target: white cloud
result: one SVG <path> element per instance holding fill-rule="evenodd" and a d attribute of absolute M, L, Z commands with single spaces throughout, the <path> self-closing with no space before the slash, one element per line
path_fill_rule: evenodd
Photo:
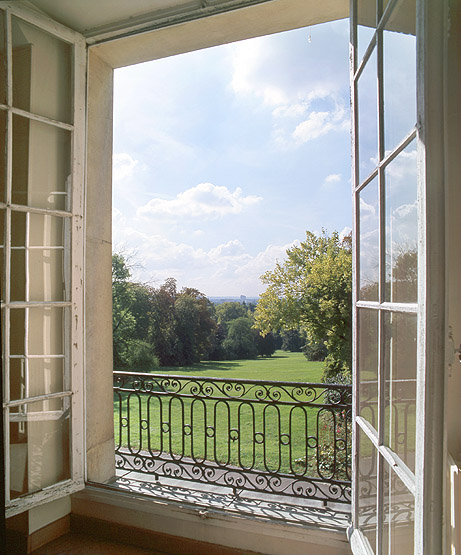
<path fill-rule="evenodd" d="M 415 203 L 401 205 L 394 210 L 393 215 L 394 217 L 399 218 L 404 218 L 407 216 L 415 213 L 417 208 L 417 201 L 413 202 Z"/>
<path fill-rule="evenodd" d="M 309 103 L 306 102 L 304 103 L 285 104 L 279 106 L 272 111 L 272 116 L 275 118 L 297 118 L 301 117 L 305 115 L 309 107 Z"/>
<path fill-rule="evenodd" d="M 338 106 L 337 108 L 332 111 L 324 111 L 320 112 L 312 111 L 306 119 L 297 125 L 292 135 L 294 140 L 299 144 L 302 144 L 327 134 L 331 131 L 345 130 L 349 128 L 349 120 L 345 113 L 344 109 Z"/>
<path fill-rule="evenodd" d="M 239 240 L 235 239 L 229 241 L 225 244 L 220 245 L 214 248 L 209 251 L 209 256 L 214 259 L 221 257 L 230 257 L 241 256 L 245 251 L 243 244 Z"/>
<path fill-rule="evenodd" d="M 214 219 L 222 217 L 229 214 L 239 214 L 245 209 L 259 203 L 263 198 L 253 195 L 244 196 L 241 188 L 237 187 L 232 193 L 226 186 L 216 186 L 211 183 L 202 183 L 198 185 L 178 194 L 174 199 L 168 200 L 157 198 L 153 198 L 145 205 L 138 209 L 138 216 L 173 216 L 176 218 L 197 218 Z"/>
<path fill-rule="evenodd" d="M 120 181 L 127 178 L 132 177 L 135 169 L 140 162 L 127 153 L 117 153 L 113 155 L 113 177 L 114 181 Z"/>
<path fill-rule="evenodd" d="M 294 245 L 300 244 L 298 240 L 282 246 L 274 245 L 268 245 L 265 250 L 260 252 L 245 264 L 236 270 L 236 274 L 240 277 L 245 277 L 246 279 L 255 280 L 259 278 L 266 271 L 274 268 L 276 261 L 281 261 L 286 259 L 286 251 Z"/>
<path fill-rule="evenodd" d="M 269 62 L 267 49 L 268 41 L 263 37 L 240 42 L 232 46 L 231 54 L 232 58 L 233 73 L 231 82 L 231 86 L 235 94 L 240 95 L 254 95 L 263 99 L 265 103 L 272 106 L 276 106 L 286 103 L 288 99 L 286 91 L 278 84 L 276 80 L 272 80 L 265 70 L 266 66 Z"/>
<path fill-rule="evenodd" d="M 400 181 L 412 179 L 416 182 L 417 154 L 416 146 L 413 150 L 406 150 L 400 153 L 387 167 L 387 171 L 388 177 L 394 179 L 398 184 Z"/>
<path fill-rule="evenodd" d="M 341 230 L 341 231 L 339 235 L 340 240 L 342 241 L 345 237 L 349 236 L 352 232 L 352 228 L 347 226 Z"/>
<path fill-rule="evenodd" d="M 270 109 L 273 127 L 272 136 L 274 143 L 280 148 L 284 150 L 299 146 L 333 131 L 348 130 L 350 126 L 347 104 L 348 93 L 347 62 L 340 55 L 341 44 L 345 48 L 343 32 L 346 28 L 344 21 L 332 32 L 337 36 L 333 42 L 331 32 L 327 34 L 321 25 L 317 29 L 317 42 L 307 49 L 300 31 L 285 34 L 286 43 L 281 49 L 276 37 L 270 36 L 253 39 L 229 46 L 233 70 L 231 82 L 231 89 L 238 98 L 250 101 L 258 101 L 258 109 Z M 331 49 L 337 51 L 333 56 Z"/>
<path fill-rule="evenodd" d="M 365 202 L 363 198 L 360 198 L 360 210 L 361 214 L 369 215 L 374 216 L 376 215 L 376 208 L 372 205 Z"/>
<path fill-rule="evenodd" d="M 196 248 L 184 242 L 175 242 L 159 234 L 149 234 L 141 232 L 133 227 L 117 225 L 114 229 L 114 251 L 136 252 L 136 259 L 142 261 L 141 267 L 134 270 L 133 279 L 158 285 L 169 277 L 177 278 L 179 287 L 186 286 L 195 287 L 208 295 L 237 295 L 244 294 L 251 296 L 259 294 L 265 289 L 259 278 L 265 271 L 273 269 L 277 260 L 281 261 L 286 258 L 286 250 L 300 241 L 295 241 L 285 245 L 269 245 L 262 251 L 255 254 L 250 254 L 243 243 L 236 238 L 208 249 Z"/>
<path fill-rule="evenodd" d="M 325 178 L 322 185 L 322 188 L 329 190 L 334 189 L 337 184 L 341 182 L 342 178 L 342 174 L 330 174 L 325 177 Z"/>

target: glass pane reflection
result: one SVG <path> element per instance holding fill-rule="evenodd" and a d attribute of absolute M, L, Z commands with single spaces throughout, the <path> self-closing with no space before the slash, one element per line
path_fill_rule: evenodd
<path fill-rule="evenodd" d="M 359 181 L 362 182 L 376 167 L 378 163 L 378 142 L 377 119 L 377 63 L 376 46 L 358 80 L 358 130 L 359 152 L 358 160 L 359 162 Z"/>
<path fill-rule="evenodd" d="M 406 555 L 414 553 L 414 512 L 415 504 L 413 495 L 408 491 L 406 487 L 396 474 L 392 471 L 387 462 L 383 460 L 384 472 L 384 514 L 382 548 L 382 553 L 388 553 L 394 555 Z"/>
<path fill-rule="evenodd" d="M 398 8 L 394 10 L 391 17 L 386 24 L 383 36 L 383 58 L 384 66 L 383 71 L 384 81 L 384 135 L 386 152 L 393 150 L 413 128 L 416 123 L 416 38 L 414 34 L 414 29 L 416 18 L 414 2 L 400 2 Z"/>
<path fill-rule="evenodd" d="M 5 251 L 4 247 L 5 233 L 6 213 L 4 209 L 0 209 L 0 276 L 4 276 L 4 259 Z M 5 279 L 2 277 L 0 285 L 0 300 L 4 301 L 5 295 L 4 297 L 5 287 Z"/>
<path fill-rule="evenodd" d="M 376 0 L 358 0 L 357 5 L 357 62 L 359 65 L 362 59 L 374 33 L 376 26 Z"/>
<path fill-rule="evenodd" d="M 359 454 L 358 465 L 358 494 L 359 504 L 358 508 L 359 528 L 366 538 L 375 553 L 376 541 L 377 511 L 377 453 L 374 446 L 360 427 L 358 427 L 358 450 Z"/>
<path fill-rule="evenodd" d="M 36 308 L 29 308 L 29 329 L 34 330 L 34 334 L 30 333 L 28 339 L 28 347 L 30 355 L 64 355 L 64 311 L 67 309 L 61 308 L 44 307 Z"/>
<path fill-rule="evenodd" d="M 13 115 L 13 158 L 12 199 L 13 203 L 35 207 L 49 209 L 66 210 L 71 164 L 70 148 L 71 144 L 71 136 L 70 132 L 44 123 L 30 120 L 21 116 Z"/>
<path fill-rule="evenodd" d="M 13 70 L 13 105 L 18 108 L 51 118 L 66 123 L 72 123 L 72 97 L 71 93 L 72 81 L 72 46 L 64 42 L 36 27 L 13 16 L 12 23 Z"/>
<path fill-rule="evenodd" d="M 10 422 L 10 494 L 12 499 L 45 488 L 70 477 L 69 434 L 69 409 L 52 414 L 34 412 L 29 415 L 23 412 L 12 415 L 18 421 Z"/>
<path fill-rule="evenodd" d="M 385 169 L 386 228 L 385 247 L 386 271 L 386 282 L 385 295 L 387 301 L 396 302 L 417 302 L 417 238 L 418 234 L 417 225 L 417 159 L 416 142 L 412 141 Z"/>
<path fill-rule="evenodd" d="M 25 309 L 19 309 L 15 308 L 10 310 L 10 355 L 25 355 Z"/>
<path fill-rule="evenodd" d="M 4 10 L 0 10 L 0 104 L 7 104 L 7 96 L 6 92 L 7 88 L 7 66 L 6 43 L 5 20 L 5 14 Z"/>
<path fill-rule="evenodd" d="M 364 300 L 375 301 L 379 301 L 379 206 L 378 179 L 374 178 L 359 194 L 359 217 L 360 239 L 360 254 L 359 299 Z"/>
<path fill-rule="evenodd" d="M 359 382 L 359 414 L 364 418 L 377 430 L 378 428 L 378 326 L 378 311 L 367 309 L 360 309 L 358 315 L 359 350 L 357 359 Z"/>
<path fill-rule="evenodd" d="M 29 282 L 29 301 L 61 301 L 66 300 L 67 295 L 65 282 L 64 269 L 64 251 L 61 249 L 34 249 L 29 251 L 29 275 L 34 276 Z"/>
<path fill-rule="evenodd" d="M 417 344 L 417 316 L 413 314 L 384 313 L 384 339 L 385 343 L 384 358 L 386 408 L 385 415 L 385 444 L 397 453 L 413 473 L 415 469 L 416 408 L 416 366 Z"/>
<path fill-rule="evenodd" d="M 0 202 L 6 203 L 6 164 L 7 156 L 6 152 L 7 138 L 7 112 L 3 110 L 0 110 Z"/>

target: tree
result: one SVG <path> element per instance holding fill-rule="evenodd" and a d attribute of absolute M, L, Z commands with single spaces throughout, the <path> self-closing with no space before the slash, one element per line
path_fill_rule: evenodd
<path fill-rule="evenodd" d="M 221 324 L 226 329 L 229 322 L 238 318 L 243 317 L 249 317 L 248 309 L 245 305 L 238 302 L 224 302 L 216 306 L 216 316 L 218 324 Z"/>
<path fill-rule="evenodd" d="M 158 365 L 153 348 L 149 341 L 150 327 L 150 316 L 152 305 L 152 289 L 146 285 L 130 282 L 131 268 L 128 258 L 119 252 L 112 256 L 112 289 L 113 311 L 113 354 L 115 367 L 150 368 Z"/>
<path fill-rule="evenodd" d="M 255 332 L 252 328 L 253 323 L 251 319 L 244 317 L 239 317 L 229 322 L 227 336 L 223 343 L 223 347 L 226 352 L 226 358 L 233 359 L 243 359 L 256 358 L 257 354 L 257 348 L 255 342 Z"/>
<path fill-rule="evenodd" d="M 270 332 L 264 335 L 260 334 L 260 330 L 256 330 L 256 340 L 257 354 L 261 356 L 272 356 L 276 349 L 276 341 L 274 335 Z"/>
<path fill-rule="evenodd" d="M 282 344 L 281 346 L 282 350 L 292 352 L 300 352 L 305 342 L 305 338 L 302 335 L 298 329 L 290 329 L 281 331 Z"/>
<path fill-rule="evenodd" d="M 178 294 L 175 304 L 176 332 L 178 339 L 178 343 L 181 347 L 181 353 L 178 353 L 178 364 L 189 365 L 200 361 L 211 348 L 211 338 L 217 325 L 212 316 L 213 308 L 213 304 L 201 293 L 197 290 L 192 288 L 185 288 Z"/>
<path fill-rule="evenodd" d="M 328 351 L 325 345 L 325 342 L 319 342 L 315 343 L 310 341 L 307 341 L 301 350 L 308 361 L 324 361 L 327 355 L 328 355 Z"/>
<path fill-rule="evenodd" d="M 124 365 L 124 354 L 127 347 L 127 342 L 131 336 L 135 327 L 136 323 L 135 319 L 131 311 L 131 307 L 134 301 L 134 296 L 129 279 L 131 275 L 130 269 L 124 256 L 119 253 L 112 255 L 112 298 L 113 310 L 112 314 L 113 320 L 113 357 L 115 366 L 120 366 Z"/>
<path fill-rule="evenodd" d="M 255 312 L 255 326 L 261 329 L 262 333 L 299 328 L 305 332 L 309 342 L 316 343 L 324 342 L 328 352 L 325 362 L 324 379 L 341 373 L 350 379 L 352 351 L 351 335 L 352 325 L 352 253 L 350 236 L 342 240 L 336 231 L 330 236 L 324 231 L 318 236 L 308 230 L 305 241 L 287 250 L 287 260 L 282 263 L 277 262 L 275 269 L 264 274 L 261 278 L 268 288 L 261 296 Z"/>

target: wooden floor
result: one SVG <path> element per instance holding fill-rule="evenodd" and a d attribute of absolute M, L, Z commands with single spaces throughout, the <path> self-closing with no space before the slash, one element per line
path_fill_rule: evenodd
<path fill-rule="evenodd" d="M 61 537 L 33 552 L 31 555 L 127 555 L 164 555 L 163 552 L 131 546 L 72 532 L 61 536 Z"/>

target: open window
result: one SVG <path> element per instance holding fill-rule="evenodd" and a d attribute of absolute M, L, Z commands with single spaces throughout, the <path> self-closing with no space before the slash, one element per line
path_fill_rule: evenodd
<path fill-rule="evenodd" d="M 1 62 L 0 77 L 0 139 L 3 152 L 0 163 L 0 212 L 1 262 L 4 275 L 1 292 L 2 323 L 6 482 L 6 503 L 8 516 L 45 500 L 50 500 L 83 487 L 83 380 L 83 308 L 81 283 L 83 278 L 83 171 L 85 46 L 82 38 L 69 30 L 21 8 L 8 6 L 0 11 Z"/>
<path fill-rule="evenodd" d="M 429 234 L 426 208 L 431 189 L 435 195 L 436 187 L 428 171 L 437 156 L 436 150 L 431 151 L 425 130 L 429 121 L 420 87 L 429 63 L 428 46 L 422 49 L 427 13 L 422 1 L 399 0 L 387 2 L 352 2 L 351 29 L 353 48 L 351 82 L 353 104 L 355 245 L 355 359 L 354 494 L 352 547 L 355 553 L 422 553 L 436 537 L 424 536 L 434 518 L 428 505 L 432 486 L 424 477 L 435 471 L 431 452 L 438 451 L 441 466 L 442 447 L 436 448 L 434 429 L 440 429 L 442 421 L 434 403 L 442 403 L 439 387 L 433 388 L 434 378 L 443 363 L 443 355 L 430 340 L 428 307 L 432 305 L 434 321 L 443 312 L 443 305 L 435 305 L 437 281 L 426 266 L 427 257 L 437 237 Z M 439 320 L 439 329 L 432 328 L 434 340 L 443 328 Z M 425 64 L 418 63 L 425 56 Z"/>

